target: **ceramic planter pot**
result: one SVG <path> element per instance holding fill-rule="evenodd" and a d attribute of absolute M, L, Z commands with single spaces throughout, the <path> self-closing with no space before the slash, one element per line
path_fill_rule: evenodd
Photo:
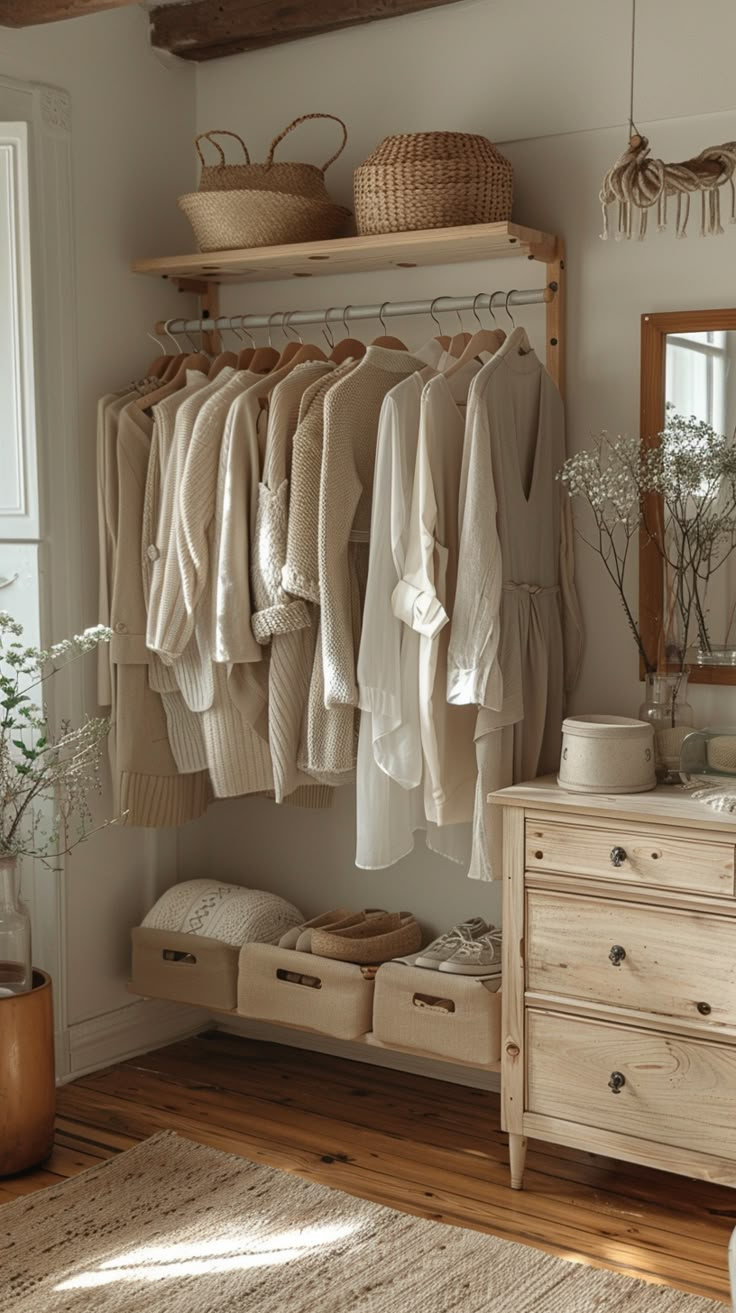
<path fill-rule="evenodd" d="M 32 989 L 24 993 L 0 997 L 0 1178 L 34 1167 L 48 1156 L 53 1146 L 55 1107 L 54 1033 L 51 978 L 45 973 L 34 969 Z"/>

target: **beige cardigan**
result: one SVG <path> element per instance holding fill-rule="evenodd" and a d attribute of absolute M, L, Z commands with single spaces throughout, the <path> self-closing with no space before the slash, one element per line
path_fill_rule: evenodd
<path fill-rule="evenodd" d="M 156 827 L 178 826 L 204 813 L 211 796 L 207 773 L 180 775 L 168 741 L 166 720 L 160 696 L 150 687 L 148 675 L 149 655 L 145 639 L 146 617 L 141 566 L 141 540 L 144 498 L 153 422 L 133 403 L 121 410 L 118 426 L 114 488 L 109 489 L 113 504 L 117 495 L 117 527 L 111 581 L 111 624 L 114 632 L 110 653 L 116 669 L 116 693 L 114 713 L 116 736 L 116 793 L 127 824 Z M 113 475 L 108 463 L 107 487 Z"/>

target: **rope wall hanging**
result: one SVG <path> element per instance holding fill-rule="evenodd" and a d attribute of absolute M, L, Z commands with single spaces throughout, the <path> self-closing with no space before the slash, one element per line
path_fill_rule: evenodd
<path fill-rule="evenodd" d="M 668 205 L 671 199 L 675 206 L 675 231 L 678 238 L 686 237 L 691 210 L 691 197 L 698 192 L 701 197 L 700 236 L 722 234 L 720 188 L 728 184 L 730 188 L 730 223 L 736 223 L 736 141 L 704 149 L 695 159 L 669 164 L 651 157 L 648 139 L 637 131 L 633 117 L 635 58 L 636 0 L 632 1 L 630 110 L 629 118 L 630 136 L 627 148 L 604 178 L 599 195 L 603 214 L 603 240 L 608 239 L 610 231 L 609 207 L 617 206 L 616 240 L 630 240 L 635 234 L 640 241 L 646 236 L 650 210 L 656 207 L 657 231 L 664 231 L 668 224 Z M 634 208 L 640 211 L 638 226 L 634 222 Z"/>

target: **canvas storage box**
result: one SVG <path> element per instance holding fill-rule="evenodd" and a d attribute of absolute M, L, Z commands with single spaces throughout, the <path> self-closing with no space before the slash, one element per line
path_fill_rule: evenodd
<path fill-rule="evenodd" d="M 239 948 L 205 936 L 166 930 L 137 927 L 132 930 L 132 971 L 131 986 L 138 994 L 200 1006 L 231 1010 L 236 1007 L 238 959 Z"/>
<path fill-rule="evenodd" d="M 564 719 L 561 758 L 558 780 L 560 787 L 570 792 L 623 794 L 648 791 L 656 786 L 654 734 L 652 726 L 644 721 L 624 717 L 601 715 L 582 715 Z"/>
<path fill-rule="evenodd" d="M 373 1036 L 385 1047 L 405 1048 L 449 1061 L 484 1066 L 495 1064 L 500 1058 L 501 1036 L 501 995 L 497 980 L 485 983 L 478 978 L 408 966 L 397 963 L 388 963 L 380 967 L 376 977 L 373 1016 Z"/>
<path fill-rule="evenodd" d="M 338 962 L 312 954 L 260 944 L 246 944 L 240 952 L 237 997 L 237 1013 L 256 1019 L 305 1028 L 344 1039 L 355 1039 L 371 1029 L 374 987 L 373 973 L 351 963 Z"/>

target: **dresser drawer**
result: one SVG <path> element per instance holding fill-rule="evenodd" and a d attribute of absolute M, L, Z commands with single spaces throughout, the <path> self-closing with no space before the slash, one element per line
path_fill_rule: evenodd
<path fill-rule="evenodd" d="M 736 1154 L 736 1050 L 724 1045 L 663 1035 L 627 1027 L 528 1011 L 527 1108 L 529 1112 L 650 1141 L 733 1159 Z"/>
<path fill-rule="evenodd" d="M 669 910 L 598 898 L 533 891 L 527 897 L 526 980 L 528 990 L 598 1002 L 671 1017 L 736 1025 L 736 920 L 697 912 Z"/>
<path fill-rule="evenodd" d="M 660 832 L 656 828 L 635 830 L 619 825 L 600 828 L 576 825 L 565 822 L 527 819 L 525 833 L 526 867 L 529 872 L 542 871 L 591 876 L 614 881 L 722 895 L 734 895 L 734 845 L 730 843 L 715 843 L 676 837 Z"/>

